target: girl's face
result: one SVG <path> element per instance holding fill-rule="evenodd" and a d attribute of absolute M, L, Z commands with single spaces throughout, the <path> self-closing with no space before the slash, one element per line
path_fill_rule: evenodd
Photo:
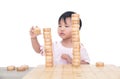
<path fill-rule="evenodd" d="M 71 35 L 72 31 L 72 25 L 71 18 L 70 17 L 66 18 L 66 24 L 63 18 L 62 20 L 61 18 L 60 23 L 58 27 L 58 32 L 59 36 L 63 39 L 71 39 L 72 37 L 72 33 Z"/>

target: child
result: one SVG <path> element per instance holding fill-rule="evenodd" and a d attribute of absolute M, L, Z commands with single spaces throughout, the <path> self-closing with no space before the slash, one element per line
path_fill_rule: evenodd
<path fill-rule="evenodd" d="M 71 11 L 66 11 L 68 12 L 63 13 L 60 17 L 58 21 L 58 32 L 59 36 L 63 39 L 59 42 L 55 42 L 51 45 L 53 45 L 53 54 L 54 64 L 71 64 L 72 62 L 72 56 L 73 58 L 72 51 L 72 33 L 71 35 L 72 31 L 72 28 L 71 15 L 74 14 L 76 13 Z M 44 53 L 43 46 L 40 45 L 37 39 L 37 35 L 35 33 L 34 35 L 33 29 L 34 31 L 34 27 L 33 26 L 30 30 L 31 40 L 33 48 L 36 52 L 41 54 L 42 56 Z M 86 50 L 82 44 L 79 45 L 81 45 L 80 52 L 81 57 L 80 61 L 81 59 L 81 64 L 89 64 L 89 58 Z M 81 19 L 80 21 L 80 26 L 79 30 L 81 28 L 82 24 Z"/>

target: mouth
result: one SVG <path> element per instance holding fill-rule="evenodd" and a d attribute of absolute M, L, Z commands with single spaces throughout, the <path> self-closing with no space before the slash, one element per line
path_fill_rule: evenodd
<path fill-rule="evenodd" d="M 65 34 L 64 33 L 60 33 L 60 36 L 64 36 Z"/>

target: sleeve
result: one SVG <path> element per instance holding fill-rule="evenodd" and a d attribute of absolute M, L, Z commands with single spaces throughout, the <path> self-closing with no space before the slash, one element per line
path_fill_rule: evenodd
<path fill-rule="evenodd" d="M 43 56 L 45 56 L 45 50 L 44 45 L 40 45 L 40 54 Z M 54 45 L 53 41 L 52 44 L 52 50 L 53 52 Z M 54 43 L 57 44 L 57 42 Z"/>
<path fill-rule="evenodd" d="M 41 45 L 40 48 L 40 53 L 43 57 L 45 55 L 44 46 Z"/>
<path fill-rule="evenodd" d="M 80 48 L 81 54 L 81 60 L 83 60 L 87 62 L 90 62 L 90 59 L 87 52 L 86 48 L 82 45 L 81 46 L 81 50 Z"/>

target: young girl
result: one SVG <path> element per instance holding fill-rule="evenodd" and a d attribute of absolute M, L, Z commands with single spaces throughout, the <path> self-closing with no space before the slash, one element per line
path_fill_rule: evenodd
<path fill-rule="evenodd" d="M 72 28 L 71 15 L 74 14 L 76 13 L 71 11 L 66 11 L 68 12 L 63 13 L 60 17 L 58 21 L 58 32 L 59 36 L 63 39 L 59 42 L 55 42 L 51 45 L 53 45 L 52 49 L 53 47 L 53 56 L 54 58 L 53 57 L 54 64 L 71 64 L 72 62 L 72 56 L 73 58 L 72 51 L 72 33 L 71 35 L 72 31 Z M 31 40 L 33 48 L 36 52 L 41 54 L 42 55 L 44 54 L 44 50 L 43 46 L 40 45 L 37 39 L 37 35 L 35 34 L 34 34 L 33 30 L 34 32 L 34 28 L 33 26 L 30 30 Z M 89 64 L 89 58 L 86 50 L 83 45 L 84 44 L 80 44 L 81 47 L 80 48 L 81 64 Z M 81 28 L 82 24 L 81 19 L 80 21 L 80 26 L 79 30 Z"/>

